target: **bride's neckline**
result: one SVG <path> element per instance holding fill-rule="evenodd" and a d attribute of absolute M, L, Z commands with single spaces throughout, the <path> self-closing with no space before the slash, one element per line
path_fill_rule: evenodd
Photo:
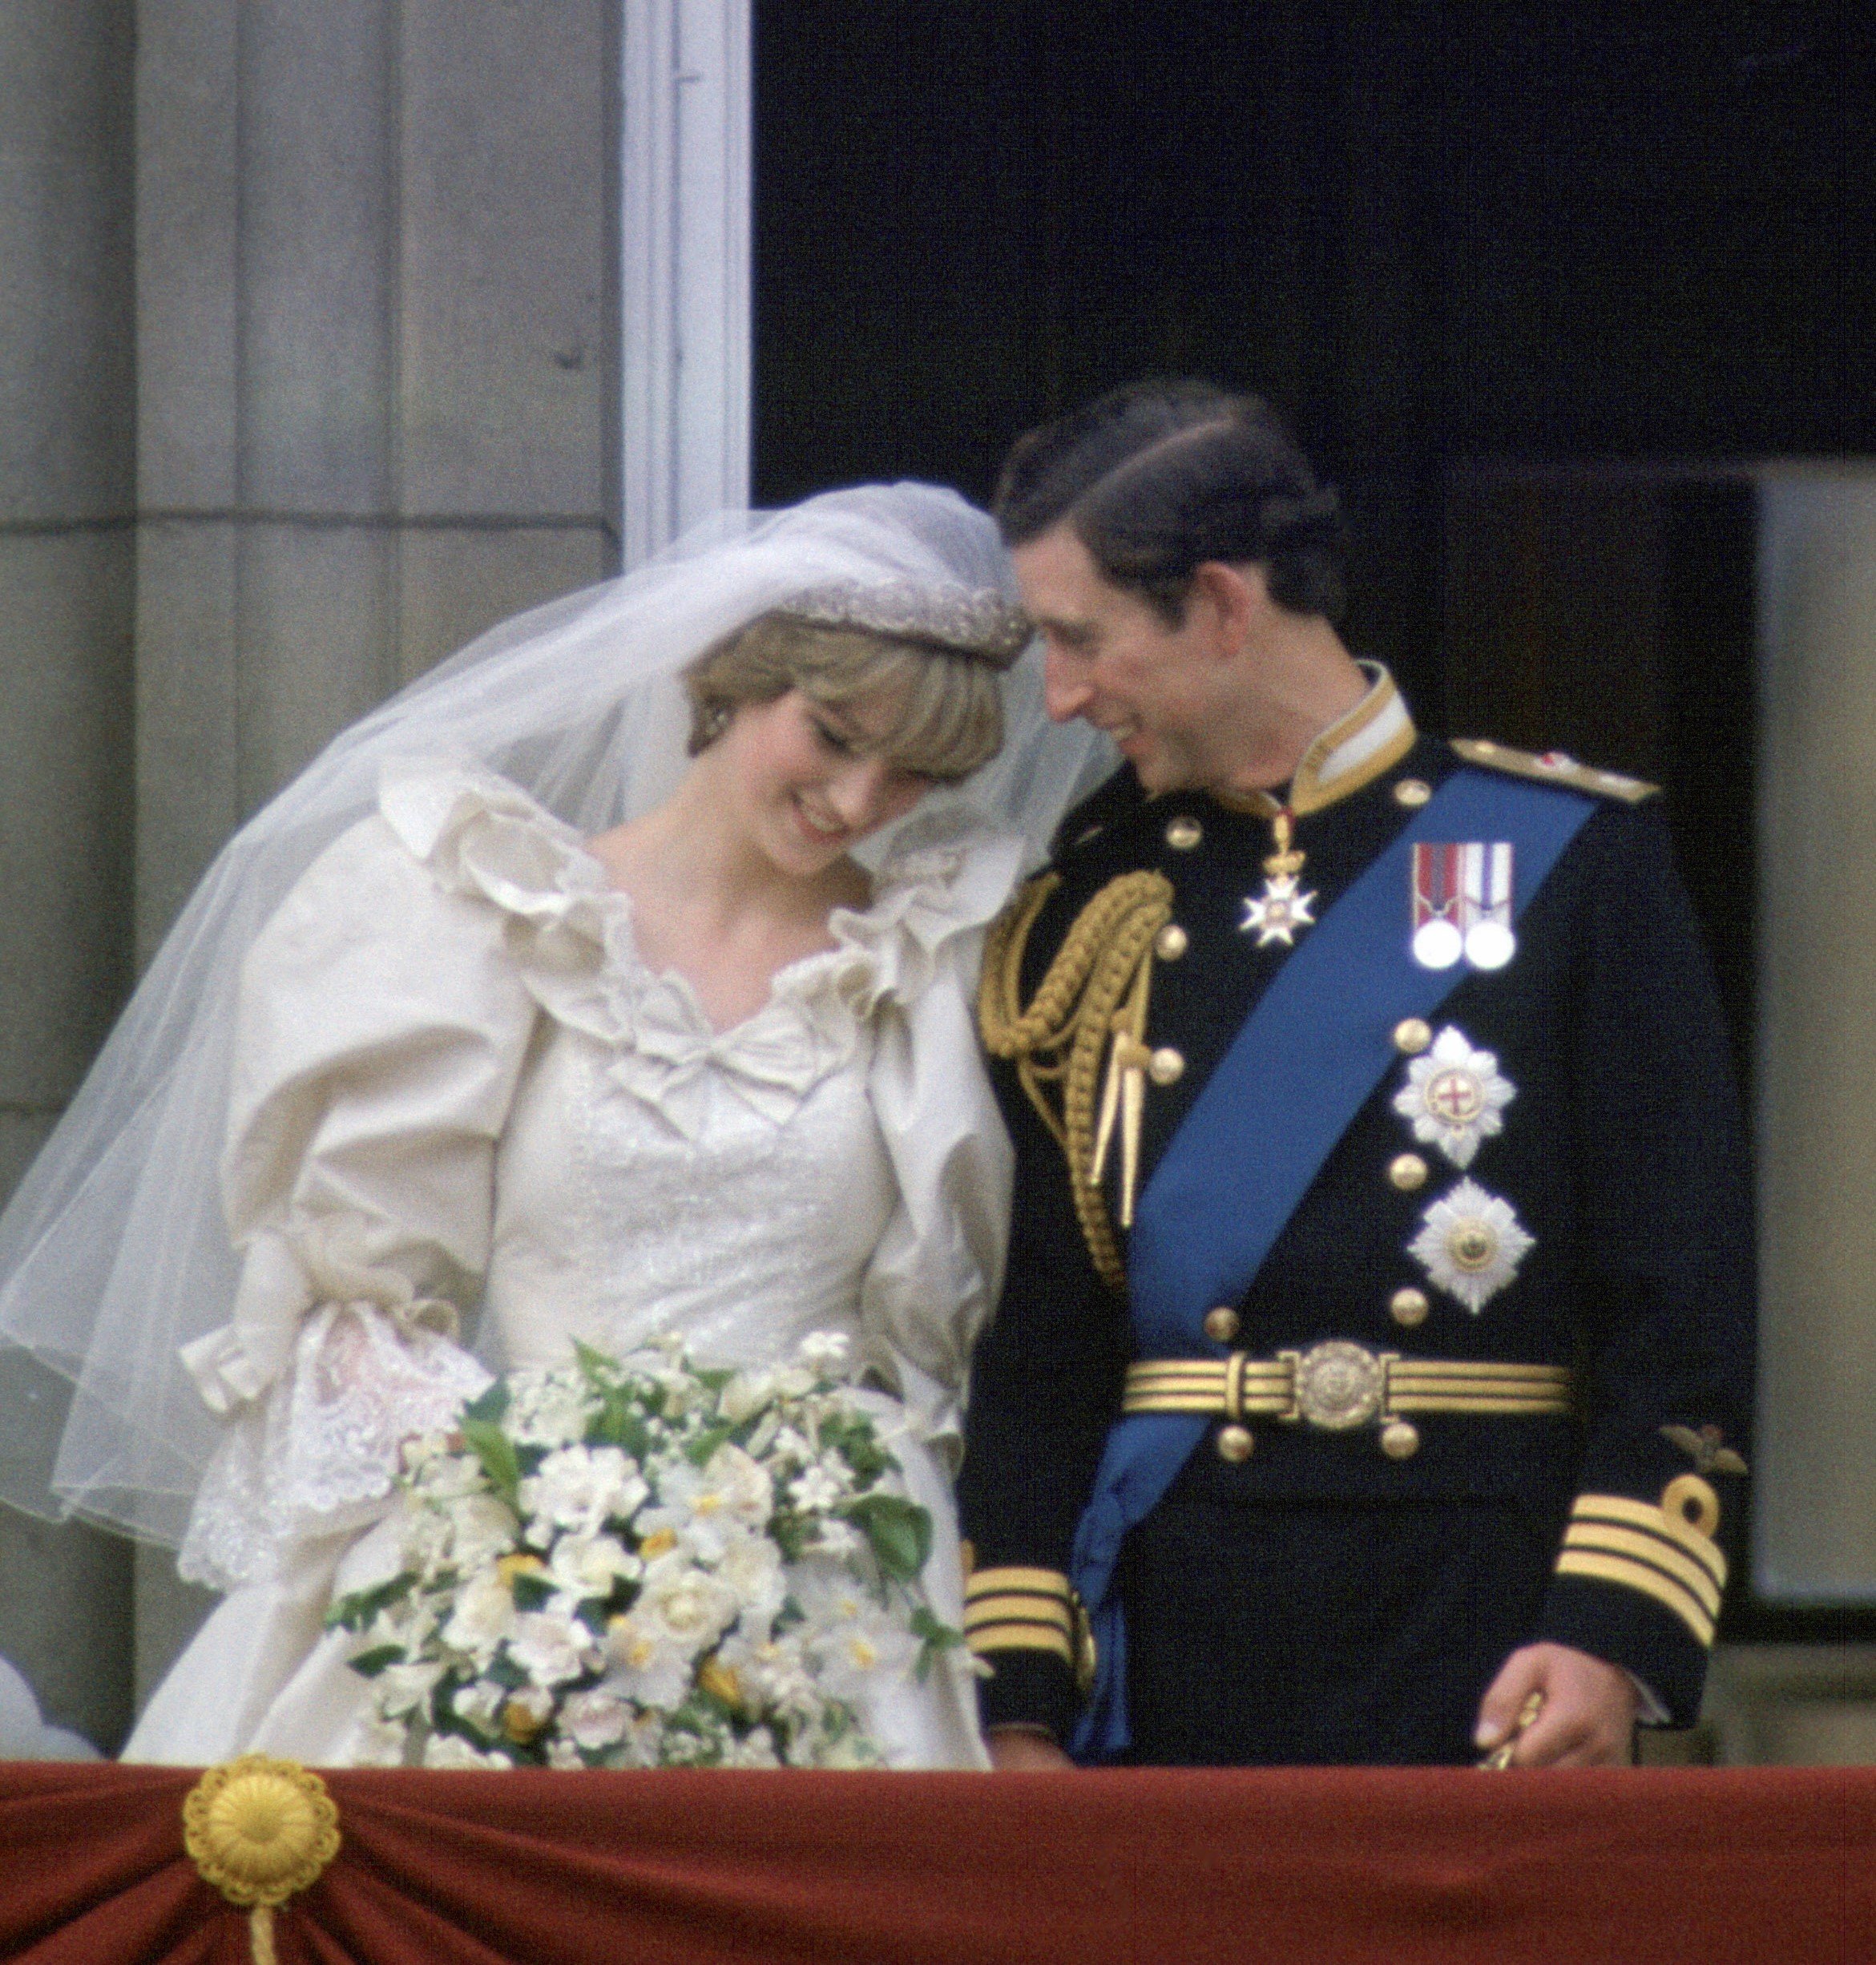
<path fill-rule="evenodd" d="M 696 978 L 686 970 L 672 964 L 656 966 L 645 958 L 639 941 L 639 902 L 629 890 L 615 882 L 608 864 L 592 850 L 591 841 L 583 840 L 577 849 L 599 874 L 599 889 L 619 926 L 622 954 L 642 975 L 672 989 L 702 1031 L 715 1043 L 728 1043 L 773 1014 L 789 999 L 784 987 L 842 954 L 842 945 L 832 930 L 835 914 L 863 915 L 877 903 L 877 889 L 859 908 L 837 903 L 829 908 L 824 923 L 825 942 L 789 959 L 769 973 L 765 993 L 751 1010 L 725 1023 L 720 1023 L 711 1015 Z"/>

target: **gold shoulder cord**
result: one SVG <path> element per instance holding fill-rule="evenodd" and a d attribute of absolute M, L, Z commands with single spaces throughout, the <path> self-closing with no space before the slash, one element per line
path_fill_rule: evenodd
<path fill-rule="evenodd" d="M 1077 918 L 1026 1010 L 1021 1004 L 1020 972 L 1029 933 L 1060 879 L 1050 873 L 1028 884 L 993 928 L 986 947 L 978 1007 L 982 1039 L 992 1055 L 1015 1061 L 1024 1091 L 1065 1152 L 1077 1215 L 1095 1269 L 1112 1289 L 1124 1289 L 1125 1269 L 1099 1183 L 1118 1120 L 1122 1148 L 1120 1225 L 1130 1228 L 1137 1180 L 1140 1128 L 1149 1052 L 1144 1043 L 1154 940 L 1172 913 L 1173 890 L 1160 873 L 1141 870 L 1118 877 L 1099 891 Z M 1103 1050 L 1108 1056 L 1097 1120 L 1095 1094 Z"/>

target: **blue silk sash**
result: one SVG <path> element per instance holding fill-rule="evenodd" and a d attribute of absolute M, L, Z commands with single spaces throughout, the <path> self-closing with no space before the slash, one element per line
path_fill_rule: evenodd
<path fill-rule="evenodd" d="M 1419 841 L 1509 841 L 1514 847 L 1515 907 L 1520 914 L 1596 805 L 1585 795 L 1533 781 L 1464 769 L 1454 775 L 1288 956 L 1181 1124 L 1140 1197 L 1128 1250 L 1128 1289 L 1140 1358 L 1219 1357 L 1228 1349 L 1204 1336 L 1203 1318 L 1214 1305 L 1238 1303 L 1333 1147 L 1399 1055 L 1391 1034 L 1401 1019 L 1430 1016 L 1471 970 L 1465 962 L 1434 971 L 1414 962 L 1410 950 L 1411 849 Z M 1116 1421 L 1075 1539 L 1071 1577 L 1093 1618 L 1099 1661 L 1096 1684 L 1074 1741 L 1077 1757 L 1099 1761 L 1127 1747 L 1124 1619 L 1110 1588 L 1123 1538 L 1156 1504 L 1208 1429 L 1204 1415 L 1140 1413 Z"/>

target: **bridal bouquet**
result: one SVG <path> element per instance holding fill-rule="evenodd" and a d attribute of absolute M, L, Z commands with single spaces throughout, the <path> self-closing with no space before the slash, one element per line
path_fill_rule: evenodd
<path fill-rule="evenodd" d="M 337 1600 L 328 1620 L 357 1638 L 351 1667 L 373 1681 L 360 1761 L 444 1766 L 863 1765 L 877 1759 L 853 1704 L 861 1690 L 910 1670 L 922 1677 L 938 1652 L 960 1641 L 914 1591 L 931 1544 L 930 1515 L 879 1483 L 895 1465 L 865 1411 L 830 1374 L 844 1358 L 845 1338 L 825 1333 L 806 1340 L 796 1364 L 740 1373 L 699 1368 L 676 1343 L 621 1363 L 582 1346 L 572 1366 L 511 1372 L 463 1409 L 457 1430 L 411 1441 L 404 1452 L 402 1567 L 389 1580 Z"/>

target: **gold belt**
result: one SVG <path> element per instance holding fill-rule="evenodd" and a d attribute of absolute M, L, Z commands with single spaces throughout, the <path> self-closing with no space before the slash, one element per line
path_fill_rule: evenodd
<path fill-rule="evenodd" d="M 1233 1423 L 1258 1415 L 1332 1431 L 1345 1430 L 1410 1414 L 1438 1414 L 1547 1416 L 1567 1414 L 1572 1408 L 1572 1374 L 1564 1366 L 1407 1358 L 1345 1340 L 1328 1340 L 1301 1351 L 1282 1350 L 1265 1361 L 1238 1352 L 1223 1360 L 1155 1360 L 1129 1366 L 1121 1405 L 1124 1413 L 1180 1412 L 1222 1417 Z"/>

